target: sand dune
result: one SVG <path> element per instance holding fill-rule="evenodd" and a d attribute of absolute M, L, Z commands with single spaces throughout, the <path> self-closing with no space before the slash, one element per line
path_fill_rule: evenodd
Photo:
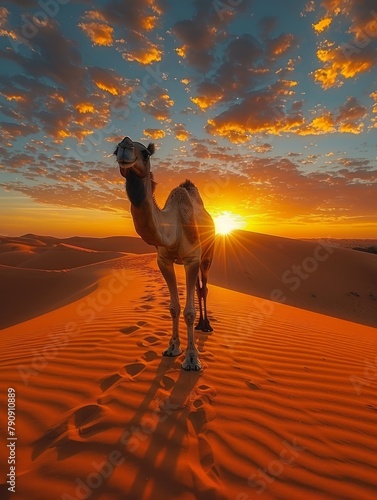
<path fill-rule="evenodd" d="M 349 303 L 362 308 L 352 312 L 354 318 L 364 320 L 369 310 L 368 293 L 375 277 L 376 256 L 337 248 L 317 247 L 318 242 L 303 242 L 241 232 L 226 241 L 218 239 L 217 260 L 212 270 L 208 305 L 214 332 L 196 334 L 204 371 L 190 374 L 180 369 L 182 358 L 168 359 L 161 356 L 170 334 L 169 297 L 153 253 L 127 254 L 112 245 L 116 242 L 66 241 L 30 235 L 0 244 L 0 257 L 22 252 L 41 267 L 33 270 L 22 265 L 0 265 L 2 318 L 4 328 L 0 335 L 1 368 L 0 387 L 3 408 L 8 387 L 16 390 L 16 494 L 9 492 L 6 482 L 8 451 L 6 445 L 0 447 L 0 498 L 22 500 L 67 500 L 88 498 L 97 500 L 140 499 L 208 500 L 217 499 L 373 499 L 377 490 L 376 467 L 376 389 L 377 373 L 376 329 L 334 317 L 346 314 Z M 297 275 L 295 265 L 307 270 L 296 291 L 288 290 Z M 288 297 L 285 304 L 269 300 L 271 292 L 278 289 Z M 185 296 L 183 267 L 177 266 L 181 301 Z M 66 269 L 47 270 L 63 254 Z M 319 305 L 333 316 L 304 310 Z M 181 319 L 182 345 L 186 347 L 185 325 Z M 286 305 L 296 301 L 300 308 Z M 103 259 L 92 263 L 93 256 Z M 213 281 L 229 288 L 214 286 Z"/>
<path fill-rule="evenodd" d="M 60 307 L 85 295 L 95 288 L 102 271 L 94 268 L 65 271 L 52 271 L 23 269 L 8 267 L 0 265 L 1 284 L 0 295 L 0 300 L 2 308 L 0 318 L 0 329 L 22 322 Z"/>
<path fill-rule="evenodd" d="M 0 302 L 2 306 L 2 312 L 0 316 L 0 329 L 26 320 L 62 306 L 90 292 L 96 285 L 101 275 L 101 269 L 92 265 L 117 259 L 125 255 L 124 250 L 128 246 L 130 253 L 144 253 L 146 249 L 153 249 L 137 238 L 119 237 L 98 239 L 77 237 L 65 239 L 28 234 L 18 238 L 4 237 L 0 238 L 0 273 L 1 277 Z M 73 245 L 74 242 L 82 246 Z"/>
<path fill-rule="evenodd" d="M 23 262 L 18 267 L 22 267 L 34 269 L 57 270 L 64 269 L 70 269 L 84 266 L 95 263 L 113 259 L 122 256 L 122 253 L 118 252 L 106 252 L 96 251 L 64 244 L 59 244 L 55 245 L 42 253 L 38 253 L 34 255 L 29 259 Z"/>
<path fill-rule="evenodd" d="M 152 255 L 128 256 L 105 263 L 106 270 L 96 288 L 88 295 L 57 310 L 4 330 L 0 338 L 2 360 L 1 395 L 14 386 L 17 396 L 17 494 L 8 493 L 3 479 L 1 498 L 40 500 L 92 498 L 99 499 L 253 499 L 261 494 L 268 499 L 368 499 L 374 497 L 377 486 L 375 449 L 377 444 L 375 383 L 376 379 L 376 329 L 363 326 L 214 286 L 210 289 L 210 313 L 215 331 L 210 334 L 198 333 L 198 343 L 204 368 L 203 373 L 187 373 L 180 369 L 181 359 L 166 359 L 160 355 L 168 340 L 170 329 L 167 291 Z M 182 268 L 178 268 L 181 299 L 184 295 Z M 6 453 L 2 447 L 1 464 L 6 463 Z"/>
<path fill-rule="evenodd" d="M 332 246 L 325 241 L 302 241 L 236 230 L 231 237 L 217 237 L 216 259 L 211 270 L 211 281 L 221 286 L 287 304 L 368 325 L 377 326 L 377 256 L 345 248 Z"/>

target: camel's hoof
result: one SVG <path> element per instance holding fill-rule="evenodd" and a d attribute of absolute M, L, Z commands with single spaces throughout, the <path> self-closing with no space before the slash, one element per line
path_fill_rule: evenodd
<path fill-rule="evenodd" d="M 192 356 L 185 359 L 181 366 L 186 371 L 199 371 L 203 368 L 202 367 L 200 360 L 195 356 L 195 357 Z"/>
<path fill-rule="evenodd" d="M 212 332 L 213 330 L 213 329 L 210 324 L 209 320 L 202 320 L 196 325 L 195 330 L 199 330 L 205 332 Z"/>
<path fill-rule="evenodd" d="M 163 356 L 171 357 L 175 357 L 180 355 L 181 353 L 182 355 L 182 350 L 179 345 L 171 344 L 173 345 L 169 345 L 169 347 L 164 351 L 163 352 Z"/>

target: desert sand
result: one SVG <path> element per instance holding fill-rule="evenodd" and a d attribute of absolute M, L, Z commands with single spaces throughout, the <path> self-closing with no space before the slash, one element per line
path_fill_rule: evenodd
<path fill-rule="evenodd" d="M 71 238 L 63 240 L 32 235 L 0 239 L 1 312 L 0 337 L 1 361 L 0 399 L 1 403 L 0 498 L 21 500 L 214 499 L 371 499 L 377 496 L 377 435 L 377 256 L 320 242 L 300 241 L 240 231 L 217 240 L 216 259 L 210 274 L 209 312 L 214 332 L 196 334 L 203 368 L 201 373 L 185 372 L 180 368 L 182 357 L 172 359 L 161 357 L 170 335 L 169 296 L 156 264 L 154 250 L 135 238 Z M 16 395 L 15 438 L 9 439 L 6 423 L 7 391 L 11 387 Z M 8 491 L 9 454 L 16 453 L 15 493 Z M 183 268 L 176 267 L 182 303 L 185 295 Z M 185 325 L 181 319 L 181 343 L 186 346 Z"/>

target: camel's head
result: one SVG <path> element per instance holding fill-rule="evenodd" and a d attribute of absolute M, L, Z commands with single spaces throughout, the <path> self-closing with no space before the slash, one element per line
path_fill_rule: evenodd
<path fill-rule="evenodd" d="M 120 142 L 114 152 L 116 156 L 121 175 L 127 179 L 127 178 L 131 172 L 142 178 L 146 177 L 150 168 L 149 158 L 155 152 L 155 147 L 153 143 L 151 143 L 146 147 L 142 144 L 138 142 L 133 142 L 130 137 L 127 136 Z"/>

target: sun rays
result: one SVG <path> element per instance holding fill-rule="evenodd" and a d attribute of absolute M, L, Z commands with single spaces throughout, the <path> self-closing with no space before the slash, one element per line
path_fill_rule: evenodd
<path fill-rule="evenodd" d="M 244 228 L 246 223 L 240 216 L 231 212 L 227 211 L 223 211 L 218 215 L 214 218 L 216 234 L 226 235 L 230 234 L 233 230 L 240 229 Z"/>

